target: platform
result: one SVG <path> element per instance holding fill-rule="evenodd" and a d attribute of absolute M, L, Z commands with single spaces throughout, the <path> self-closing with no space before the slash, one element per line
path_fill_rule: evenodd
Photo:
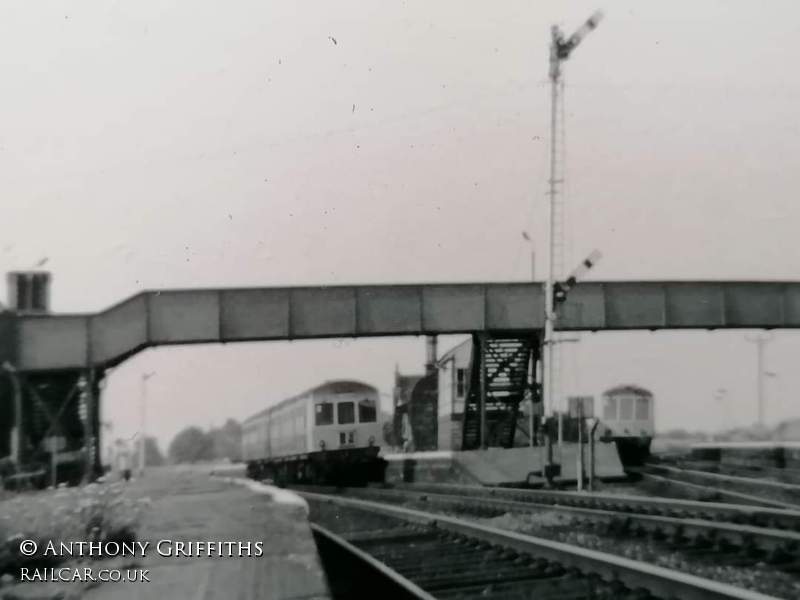
<path fill-rule="evenodd" d="M 137 499 L 150 498 L 151 504 L 140 530 L 139 540 L 151 542 L 144 557 L 117 558 L 87 563 L 96 571 L 105 568 L 140 568 L 149 570 L 149 582 L 110 582 L 89 586 L 78 583 L 28 583 L 14 587 L 14 597 L 30 599 L 81 598 L 96 600 L 190 599 L 195 600 L 227 599 L 248 600 L 328 600 L 330 595 L 307 519 L 307 506 L 304 500 L 288 492 L 241 479 L 235 484 L 228 473 L 212 477 L 209 468 L 170 468 L 150 468 L 143 478 L 129 482 L 126 496 Z M 161 540 L 192 542 L 263 542 L 263 554 L 259 557 L 165 557 L 156 552 L 155 545 Z"/>
<path fill-rule="evenodd" d="M 529 475 L 533 472 L 541 472 L 545 456 L 545 447 L 523 447 L 509 449 L 493 448 L 471 451 L 444 451 L 391 454 L 384 456 L 388 463 L 386 482 L 402 482 L 459 483 L 491 485 L 504 485 L 525 483 L 544 483 L 542 478 Z M 597 443 L 595 447 L 595 475 L 601 479 L 624 477 L 625 473 L 617 452 L 616 444 Z M 577 470 L 577 444 L 563 444 L 561 457 L 558 448 L 554 447 L 554 459 L 562 465 L 562 475 L 556 480 L 565 481 L 575 481 Z M 587 462 L 585 468 L 588 473 L 588 449 L 584 447 L 584 457 Z"/>
<path fill-rule="evenodd" d="M 244 485 L 232 484 L 229 479 L 211 478 L 208 469 L 152 469 L 141 480 L 132 482 L 130 492 L 133 497 L 151 497 L 152 508 L 141 532 L 141 539 L 153 542 L 163 539 L 194 541 L 221 540 L 263 542 L 263 556 L 236 558 L 168 558 L 151 551 L 140 566 L 150 569 L 150 583 L 120 584 L 107 583 L 90 591 L 85 598 L 141 599 L 180 598 L 205 599 L 220 598 L 292 600 L 329 598 L 326 581 L 306 518 L 307 509 L 303 501 L 280 490 L 271 495 L 256 493 Z"/>

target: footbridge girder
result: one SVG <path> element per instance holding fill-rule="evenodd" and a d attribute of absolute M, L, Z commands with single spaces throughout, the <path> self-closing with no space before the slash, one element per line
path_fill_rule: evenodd
<path fill-rule="evenodd" d="M 544 308 L 543 286 L 538 283 L 481 283 L 459 284 L 389 285 L 145 291 L 97 314 L 0 315 L 0 360 L 10 360 L 19 370 L 51 370 L 111 366 L 146 347 L 169 344 L 216 343 L 263 340 L 288 340 L 317 338 L 515 332 L 521 335 L 542 329 Z M 653 282 L 585 282 L 575 288 L 560 308 L 558 330 L 711 329 L 738 328 L 800 328 L 800 282 Z"/>
<path fill-rule="evenodd" d="M 544 287 L 538 283 L 478 283 L 466 284 L 385 285 L 152 291 L 140 293 L 99 313 L 27 315 L 0 311 L 0 364 L 3 368 L 0 396 L 5 406 L 24 406 L 19 411 L 6 413 L 0 429 L 25 429 L 16 454 L 41 451 L 44 440 L 65 436 L 72 444 L 77 417 L 82 421 L 85 473 L 98 468 L 100 429 L 98 415 L 100 385 L 106 370 L 145 348 L 157 345 L 325 338 L 466 333 L 473 336 L 474 346 L 469 397 L 465 408 L 463 446 L 513 445 L 514 427 L 522 398 L 531 393 L 533 373 L 539 357 L 544 313 Z M 560 308 L 557 329 L 602 331 L 648 329 L 800 328 L 800 282 L 695 282 L 589 282 L 578 285 Z M 76 417 L 75 383 L 80 380 L 86 382 L 80 406 L 83 416 Z"/>

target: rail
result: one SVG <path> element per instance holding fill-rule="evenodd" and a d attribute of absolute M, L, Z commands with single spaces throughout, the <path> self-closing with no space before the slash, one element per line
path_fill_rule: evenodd
<path fill-rule="evenodd" d="M 452 494 L 439 494 L 406 490 L 386 490 L 353 488 L 345 490 L 349 495 L 367 499 L 417 500 L 428 504 L 457 509 L 486 508 L 519 513 L 534 513 L 546 510 L 569 515 L 578 519 L 613 525 L 625 520 L 631 525 L 641 526 L 643 530 L 648 532 L 678 535 L 692 541 L 690 537 L 720 540 L 739 547 L 760 548 L 772 553 L 776 560 L 781 557 L 784 562 L 796 557 L 800 546 L 800 533 L 793 531 L 683 517 L 677 517 L 632 513 L 624 510 L 608 510 L 518 501 L 487 497 L 475 497 Z"/>
<path fill-rule="evenodd" d="M 465 521 L 457 518 L 370 501 L 299 491 L 300 495 L 310 501 L 329 503 L 386 516 L 483 541 L 507 550 L 526 553 L 560 564 L 583 573 L 593 573 L 607 582 L 620 582 L 632 590 L 642 587 L 660 598 L 679 598 L 689 600 L 767 600 L 773 597 L 637 561 L 532 536 L 498 529 Z"/>
<path fill-rule="evenodd" d="M 380 579 L 384 580 L 384 592 L 387 586 L 392 588 L 391 597 L 396 598 L 402 597 L 411 600 L 435 600 L 435 597 L 429 594 L 411 581 L 399 574 L 354 545 L 324 527 L 314 523 L 309 523 L 318 546 L 327 544 L 338 552 L 350 556 L 361 565 L 372 572 Z M 341 568 L 342 561 L 337 559 L 335 568 Z"/>
<path fill-rule="evenodd" d="M 703 518 L 715 517 L 741 523 L 760 525 L 773 523 L 783 528 L 800 529 L 800 507 L 782 503 L 778 506 L 768 505 L 739 504 L 631 495 L 524 489 L 455 484 L 421 483 L 396 484 L 395 488 L 436 493 L 449 493 L 506 498 L 514 500 L 543 502 L 582 507 L 591 507 L 614 510 L 619 507 L 648 514 L 658 514 L 670 516 L 699 516 Z M 740 494 L 731 491 L 731 497 L 740 498 Z M 686 483 L 699 489 L 701 486 Z"/>

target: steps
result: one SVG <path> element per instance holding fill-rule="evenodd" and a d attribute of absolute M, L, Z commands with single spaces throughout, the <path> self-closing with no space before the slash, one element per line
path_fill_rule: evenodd
<path fill-rule="evenodd" d="M 486 446 L 510 448 L 513 444 L 520 403 L 531 390 L 531 366 L 538 358 L 538 338 L 532 334 L 525 337 L 473 336 L 472 362 L 465 406 L 462 450 L 473 450 L 481 447 L 481 427 L 480 404 L 482 387 L 485 387 Z"/>

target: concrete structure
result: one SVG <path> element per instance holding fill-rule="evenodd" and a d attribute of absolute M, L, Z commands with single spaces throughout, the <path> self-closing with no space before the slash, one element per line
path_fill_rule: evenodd
<path fill-rule="evenodd" d="M 458 452 L 448 451 L 422 452 L 407 454 L 391 454 L 384 456 L 388 463 L 386 482 L 460 483 L 488 485 L 501 485 L 527 483 L 534 485 L 544 483 L 541 473 L 545 462 L 545 447 L 496 448 Z M 597 442 L 595 446 L 596 476 L 602 479 L 612 479 L 626 476 L 614 444 Z M 560 458 L 562 473 L 556 479 L 563 482 L 575 481 L 577 470 L 577 444 L 564 444 Z M 588 453 L 585 447 L 584 456 Z"/>

